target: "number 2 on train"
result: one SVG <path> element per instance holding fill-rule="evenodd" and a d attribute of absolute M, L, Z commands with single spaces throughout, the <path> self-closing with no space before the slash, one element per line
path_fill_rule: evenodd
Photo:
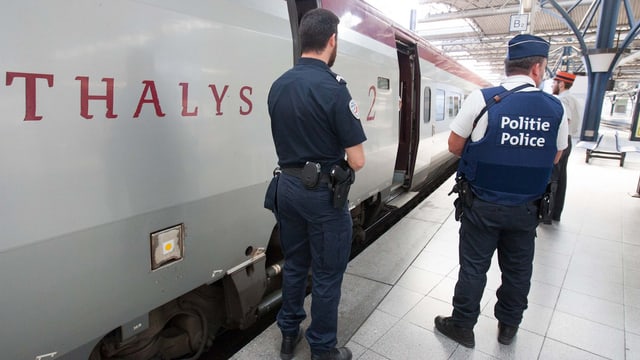
<path fill-rule="evenodd" d="M 366 120 L 369 121 L 375 120 L 375 111 L 372 110 L 375 104 L 376 98 L 377 92 L 376 94 L 376 89 L 374 85 L 372 85 L 369 89 L 369 96 L 371 96 L 372 91 L 373 93 L 373 98 L 371 104 Z"/>

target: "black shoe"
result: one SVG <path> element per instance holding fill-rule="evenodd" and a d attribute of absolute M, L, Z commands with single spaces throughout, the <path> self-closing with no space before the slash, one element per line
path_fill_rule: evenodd
<path fill-rule="evenodd" d="M 498 325 L 499 329 L 498 342 L 504 345 L 510 345 L 512 342 L 518 330 L 518 327 L 507 325 L 499 321 Z"/>
<path fill-rule="evenodd" d="M 303 335 L 303 331 L 300 327 L 296 336 L 283 336 L 281 345 L 280 356 L 282 360 L 289 360 L 293 358 L 294 353 L 296 345 L 301 341 Z"/>
<path fill-rule="evenodd" d="M 320 354 L 312 354 L 311 357 L 312 360 L 352 360 L 352 354 L 349 348 L 345 347 L 341 347 L 339 348 L 335 348 L 327 352 Z"/>
<path fill-rule="evenodd" d="M 436 329 L 444 335 L 451 339 L 468 348 L 473 348 L 475 345 L 475 341 L 474 334 L 472 329 L 465 328 L 454 325 L 452 317 L 447 317 L 437 316 L 434 320 L 435 325 Z"/>

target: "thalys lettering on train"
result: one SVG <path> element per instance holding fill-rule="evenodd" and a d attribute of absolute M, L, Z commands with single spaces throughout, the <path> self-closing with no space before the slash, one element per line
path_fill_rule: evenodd
<path fill-rule="evenodd" d="M 0 16 L 0 184 L 0 350 L 2 359 L 50 360 L 171 359 L 198 358 L 226 329 L 247 329 L 281 302 L 281 270 L 283 259 L 275 216 L 263 207 L 265 191 L 277 164 L 266 101 L 271 83 L 293 65 L 299 55 L 298 22 L 307 11 L 317 7 L 329 9 L 341 18 L 337 61 L 331 70 L 346 79 L 368 140 L 363 144 L 368 164 L 359 172 L 348 198 L 356 247 L 369 241 L 366 230 L 399 205 L 418 200 L 427 190 L 452 175 L 458 160 L 447 149 L 448 127 L 469 92 L 490 84 L 362 0 L 239 0 L 229 1 L 125 0 L 103 1 L 22 0 L 4 3 Z M 510 133 L 522 132 L 512 118 L 503 130 Z"/>
<path fill-rule="evenodd" d="M 49 88 L 55 88 L 55 81 L 54 74 L 46 74 L 19 72 L 6 72 L 6 86 L 12 86 L 16 78 L 24 81 L 25 95 L 25 121 L 38 121 L 43 119 L 45 115 L 37 114 L 37 107 L 38 91 L 47 91 L 41 83 L 44 83 Z M 76 76 L 75 80 L 79 81 L 80 103 L 80 116 L 86 119 L 93 119 L 94 115 L 89 111 L 89 102 L 95 103 L 100 101 L 105 102 L 106 108 L 105 118 L 114 119 L 120 117 L 114 111 L 115 78 L 100 78 L 106 88 L 102 89 L 90 89 L 90 78 L 86 76 Z M 133 118 L 139 118 L 144 104 L 153 105 L 156 117 L 166 116 L 162 109 L 162 102 L 154 80 L 141 80 L 141 94 L 135 110 L 131 113 Z M 222 108 L 224 98 L 229 95 L 230 85 L 207 84 L 216 107 L 215 117 L 224 115 Z M 190 84 L 186 82 L 181 82 L 177 84 L 181 89 L 181 117 L 193 117 L 198 116 L 199 111 L 197 106 L 189 107 L 189 96 Z M 236 94 L 245 105 L 239 108 L 238 114 L 244 116 L 251 114 L 254 105 L 251 99 L 254 87 L 242 84 Z M 104 91 L 101 95 L 100 90 Z"/>

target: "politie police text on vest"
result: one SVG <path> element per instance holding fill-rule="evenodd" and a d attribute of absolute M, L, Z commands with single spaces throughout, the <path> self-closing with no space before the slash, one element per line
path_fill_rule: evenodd
<path fill-rule="evenodd" d="M 541 136 L 533 136 L 537 133 L 550 131 L 551 126 L 550 122 L 541 120 L 543 118 L 533 118 L 522 116 L 518 116 L 514 118 L 510 118 L 509 116 L 502 116 L 501 121 L 501 129 L 506 130 L 501 133 L 500 140 L 500 145 L 515 146 L 523 146 L 541 148 L 545 146 L 545 138 Z"/>

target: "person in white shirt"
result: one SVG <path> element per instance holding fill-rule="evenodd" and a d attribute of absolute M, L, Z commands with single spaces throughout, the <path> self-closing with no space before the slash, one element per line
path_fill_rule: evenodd
<path fill-rule="evenodd" d="M 564 151 L 559 161 L 554 167 L 551 181 L 556 183 L 552 188 L 555 188 L 553 199 L 551 218 L 554 221 L 560 221 L 565 201 L 567 182 L 567 169 L 568 159 L 571 152 L 571 138 L 579 136 L 581 130 L 582 120 L 582 115 L 580 103 L 577 98 L 568 91 L 572 86 L 577 76 L 571 73 L 562 71 L 558 71 L 553 80 L 552 89 L 552 93 L 560 99 L 565 109 L 569 123 L 569 129 L 568 146 Z"/>

